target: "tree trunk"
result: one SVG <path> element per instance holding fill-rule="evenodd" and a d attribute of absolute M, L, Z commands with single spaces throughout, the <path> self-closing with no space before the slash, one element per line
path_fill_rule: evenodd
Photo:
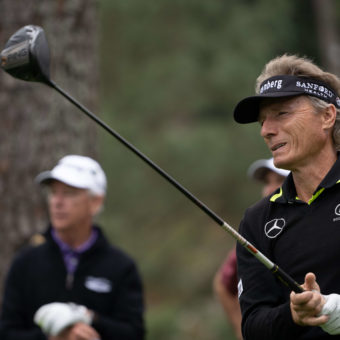
<path fill-rule="evenodd" d="M 327 71 L 334 73 L 340 77 L 340 57 L 339 59 L 340 47 L 339 40 L 337 34 L 337 28 L 335 12 L 335 5 L 333 0 L 313 0 L 314 10 L 315 15 L 316 19 L 316 24 L 318 36 L 319 47 L 323 65 Z"/>
<path fill-rule="evenodd" d="M 0 287 L 1 291 L 8 266 L 16 250 L 23 245 L 34 232 L 43 230 L 47 222 L 46 210 L 40 189 L 34 182 L 35 176 L 40 172 L 50 168 L 62 155 L 74 153 L 96 157 L 96 129 L 93 123 L 59 94 L 43 84 L 26 82 L 14 78 L 0 70 L 0 110 L 1 114 L 0 135 L 0 212 L 1 216 L 0 235 Z M 98 76 L 97 71 L 98 60 L 97 51 L 97 13 L 95 0 L 42 1 L 26 0 L 15 1 L 11 0 L 0 0 L 0 49 L 2 50 L 9 37 L 20 28 L 28 24 L 41 26 L 44 30 L 49 43 L 51 58 L 51 79 L 85 105 L 93 111 L 96 105 Z"/>

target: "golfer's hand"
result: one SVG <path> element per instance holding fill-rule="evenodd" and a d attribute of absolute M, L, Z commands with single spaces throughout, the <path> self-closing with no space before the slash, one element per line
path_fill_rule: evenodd
<path fill-rule="evenodd" d="M 76 324 L 65 330 L 60 334 L 59 335 L 54 337 L 52 336 L 49 337 L 48 340 L 100 340 L 101 338 L 100 336 L 94 328 L 84 323 L 76 323 Z"/>
<path fill-rule="evenodd" d="M 77 323 L 81 322 L 85 324 L 91 324 L 92 321 L 93 313 L 84 306 L 71 303 L 53 302 L 42 306 L 37 310 L 34 316 L 34 321 L 42 330 L 46 335 L 56 336 L 63 332 L 64 330 Z"/>
<path fill-rule="evenodd" d="M 315 275 L 312 273 L 308 273 L 305 277 L 305 281 L 302 286 L 305 291 L 301 293 L 297 293 L 293 292 L 290 295 L 290 306 L 292 317 L 295 323 L 299 325 L 306 326 L 318 326 L 323 324 L 328 321 L 329 316 L 325 315 L 319 315 L 325 302 L 325 298 L 320 294 L 320 289 L 318 284 L 317 284 Z"/>

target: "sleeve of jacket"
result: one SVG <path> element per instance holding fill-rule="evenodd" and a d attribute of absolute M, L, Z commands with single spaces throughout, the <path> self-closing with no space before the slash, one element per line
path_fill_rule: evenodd
<path fill-rule="evenodd" d="M 242 331 L 245 339 L 257 340 L 282 340 L 293 339 L 303 332 L 304 328 L 297 325 L 293 322 L 290 311 L 289 302 L 289 290 L 258 260 L 247 250 L 240 245 L 237 245 L 237 260 L 239 280 L 239 297 L 242 314 Z M 248 220 L 254 222 L 254 218 L 247 218 L 247 212 L 245 217 L 241 223 L 240 228 L 240 233 L 261 252 L 266 256 L 270 258 L 263 241 L 263 231 L 259 228 L 257 228 L 256 223 L 247 223 Z"/>
<path fill-rule="evenodd" d="M 0 328 L 1 340 L 46 340 L 46 336 L 41 331 L 39 327 L 34 325 L 32 316 L 32 320 L 27 320 L 27 315 L 25 310 L 23 298 L 21 294 L 24 288 L 25 283 L 21 274 L 22 270 L 20 262 L 18 258 L 16 258 L 11 266 L 5 282 L 5 287 L 4 291 L 2 308 L 0 320 Z"/>
<path fill-rule="evenodd" d="M 144 339 L 144 332 L 145 334 L 143 315 L 144 311 L 143 292 L 142 282 L 136 266 L 133 262 L 126 268 L 125 272 L 120 281 L 116 293 L 116 299 L 113 308 L 113 312 L 111 317 L 101 315 L 96 313 L 93 323 L 93 327 L 99 332 L 103 340 L 112 340 L 112 334 L 115 334 L 115 339 L 124 340 L 140 340 Z"/>

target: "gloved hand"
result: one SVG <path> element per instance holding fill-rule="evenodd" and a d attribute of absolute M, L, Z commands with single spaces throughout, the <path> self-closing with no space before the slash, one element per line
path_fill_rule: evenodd
<path fill-rule="evenodd" d="M 326 301 L 324 305 L 320 314 L 329 316 L 329 320 L 324 324 L 320 326 L 324 331 L 332 335 L 339 334 L 340 334 L 340 295 L 336 294 L 331 294 L 329 295 L 323 295 Z"/>
<path fill-rule="evenodd" d="M 41 306 L 36 312 L 34 316 L 34 321 L 42 330 L 46 335 L 50 335 L 55 336 L 59 334 L 68 327 L 78 322 L 82 322 L 87 324 L 91 324 L 92 320 L 92 316 L 85 306 L 78 305 L 71 303 L 64 303 L 54 302 Z"/>

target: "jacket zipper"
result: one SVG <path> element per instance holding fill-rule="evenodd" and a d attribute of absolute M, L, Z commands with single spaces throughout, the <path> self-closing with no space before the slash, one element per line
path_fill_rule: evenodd
<path fill-rule="evenodd" d="M 66 281 L 66 289 L 71 290 L 73 287 L 74 278 L 74 274 L 69 272 L 68 274 L 67 272 Z"/>

